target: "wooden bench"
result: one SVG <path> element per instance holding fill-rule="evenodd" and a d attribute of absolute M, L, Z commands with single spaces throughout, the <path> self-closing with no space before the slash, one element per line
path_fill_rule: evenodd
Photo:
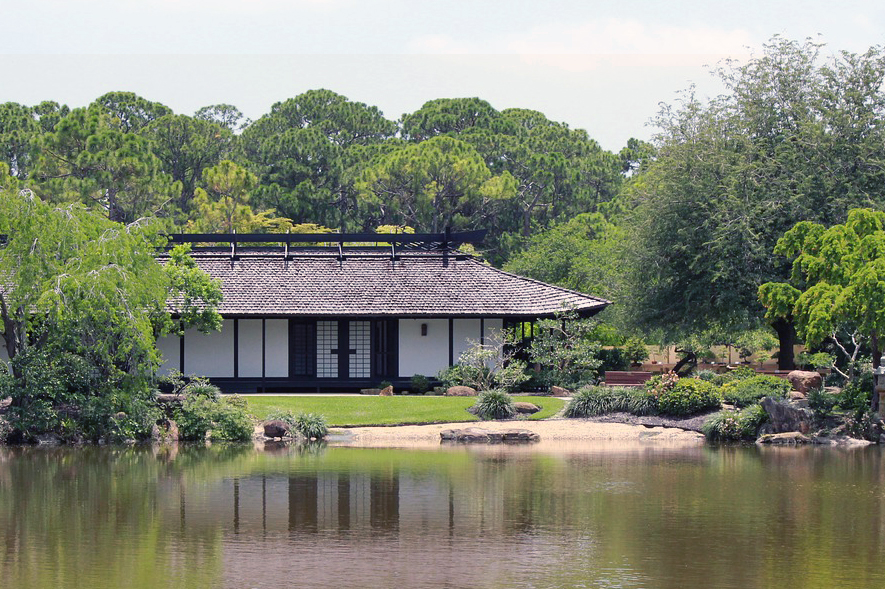
<path fill-rule="evenodd" d="M 641 387 L 653 376 L 653 372 L 631 371 L 606 371 L 604 378 L 604 386 L 633 387 Z"/>

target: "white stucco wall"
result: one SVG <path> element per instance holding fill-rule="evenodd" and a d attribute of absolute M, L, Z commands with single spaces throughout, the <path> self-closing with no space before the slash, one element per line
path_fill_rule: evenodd
<path fill-rule="evenodd" d="M 484 324 L 484 342 L 487 344 L 500 343 L 500 335 L 503 329 L 503 319 L 498 318 L 496 319 L 485 319 Z M 490 360 L 488 364 L 491 368 L 494 364 L 494 360 Z M 504 350 L 499 350 L 499 355 Z"/>
<path fill-rule="evenodd" d="M 461 354 L 469 348 L 473 342 L 479 342 L 481 338 L 481 323 L 480 319 L 455 319 L 453 322 L 453 362 L 457 363 Z"/>
<path fill-rule="evenodd" d="M 262 377 L 262 330 L 261 319 L 254 320 L 239 319 L 238 324 L 238 373 L 240 378 Z"/>
<path fill-rule="evenodd" d="M 439 371 L 448 366 L 449 338 L 448 319 L 399 319 L 399 376 L 404 377 L 420 374 L 431 377 L 436 375 Z M 427 324 L 428 328 L 426 337 L 421 335 L 421 324 Z"/>
<path fill-rule="evenodd" d="M 234 333 L 233 320 L 224 320 L 221 331 L 204 334 L 194 329 L 186 330 L 185 335 L 185 364 L 183 372 L 188 375 L 192 374 L 213 377 L 234 377 Z"/>
<path fill-rule="evenodd" d="M 288 325 L 288 320 L 284 319 L 266 319 L 265 336 L 265 348 L 266 352 L 265 368 L 267 377 L 288 377 L 289 362 L 288 341 L 289 336 Z"/>
<path fill-rule="evenodd" d="M 158 339 L 157 344 L 157 348 L 161 355 L 161 363 L 158 373 L 162 375 L 166 375 L 172 372 L 181 372 L 180 359 L 180 337 L 176 335 L 167 335 Z"/>

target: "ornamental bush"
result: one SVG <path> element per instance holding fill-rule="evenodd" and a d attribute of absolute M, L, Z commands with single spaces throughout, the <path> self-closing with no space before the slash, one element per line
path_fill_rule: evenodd
<path fill-rule="evenodd" d="M 666 373 L 652 376 L 645 384 L 645 388 L 647 392 L 655 397 L 659 397 L 663 393 L 669 391 L 680 379 L 676 373 L 672 372 L 668 372 Z"/>
<path fill-rule="evenodd" d="M 670 389 L 663 392 L 657 396 L 658 410 L 663 414 L 678 416 L 686 416 L 695 414 L 702 411 L 719 407 L 721 403 L 721 397 L 717 388 L 711 383 L 697 379 L 686 378 L 678 380 Z"/>
<path fill-rule="evenodd" d="M 719 388 L 725 402 L 732 404 L 738 407 L 747 407 L 759 401 L 766 396 L 782 400 L 790 389 L 790 385 L 788 381 L 773 375 L 758 374 L 752 377 L 740 380 L 734 380 L 725 383 Z"/>
<path fill-rule="evenodd" d="M 716 441 L 738 441 L 755 439 L 761 426 L 768 420 L 768 413 L 758 404 L 754 404 L 740 411 L 728 410 L 722 411 L 714 415 L 703 424 L 702 431 L 708 439 Z"/>
<path fill-rule="evenodd" d="M 513 402 L 512 397 L 504 391 L 499 389 L 492 389 L 480 393 L 475 404 L 472 408 L 472 412 L 483 420 L 502 419 L 510 418 L 514 416 L 516 412 Z"/>
<path fill-rule="evenodd" d="M 175 420 L 179 427 L 181 440 L 204 440 L 208 432 L 213 440 L 248 440 L 252 437 L 253 427 L 248 414 L 237 398 L 227 398 L 213 394 L 211 389 L 204 389 L 201 384 L 198 394 L 188 394 L 175 413 Z"/>
<path fill-rule="evenodd" d="M 328 434 L 328 429 L 325 418 L 321 415 L 312 413 L 300 413 L 295 416 L 295 429 L 308 440 L 321 440 Z"/>

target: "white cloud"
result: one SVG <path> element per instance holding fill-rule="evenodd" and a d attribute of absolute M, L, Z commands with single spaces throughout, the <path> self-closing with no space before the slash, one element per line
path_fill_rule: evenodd
<path fill-rule="evenodd" d="M 725 57 L 745 58 L 750 52 L 749 46 L 758 45 L 758 40 L 745 30 L 702 26 L 681 26 L 647 25 L 634 19 L 605 19 L 576 24 L 556 24 L 537 26 L 524 33 L 514 33 L 482 41 L 471 41 L 444 35 L 421 36 L 411 40 L 410 49 L 416 53 L 435 54 L 512 54 L 521 55 L 526 63 L 550 66 L 573 72 L 594 69 L 602 63 L 625 65 L 640 63 L 644 65 L 704 65 Z"/>

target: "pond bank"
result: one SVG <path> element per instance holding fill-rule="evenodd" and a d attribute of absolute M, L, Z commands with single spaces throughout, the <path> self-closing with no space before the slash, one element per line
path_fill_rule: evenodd
<path fill-rule="evenodd" d="M 467 424 L 461 423 L 376 427 L 332 428 L 328 440 L 331 444 L 364 447 L 403 447 L 438 446 L 440 442 L 440 432 L 449 429 L 456 429 L 473 426 L 492 431 L 500 431 L 512 429 L 523 429 L 539 434 L 542 445 L 546 442 L 599 442 L 604 441 L 656 443 L 671 445 L 703 445 L 705 440 L 702 434 L 673 427 L 649 426 L 620 423 L 603 423 L 586 419 L 550 419 L 542 421 L 514 420 L 490 421 Z"/>

